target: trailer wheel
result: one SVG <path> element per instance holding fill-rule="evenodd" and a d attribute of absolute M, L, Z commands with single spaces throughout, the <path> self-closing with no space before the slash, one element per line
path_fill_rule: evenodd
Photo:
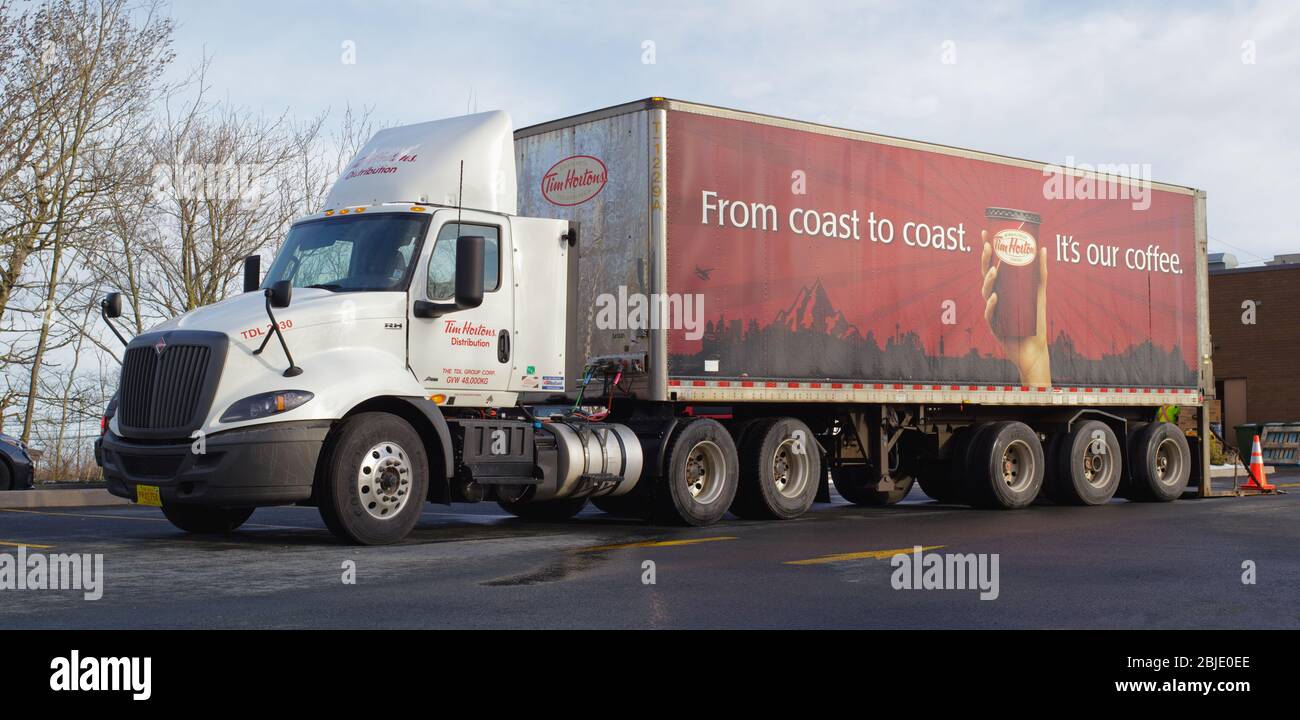
<path fill-rule="evenodd" d="M 774 418 L 762 420 L 749 426 L 740 445 L 740 481 L 731 511 L 739 517 L 747 519 L 792 519 L 805 513 L 813 503 L 823 474 L 818 449 L 814 443 L 812 432 L 804 422 L 793 418 Z"/>
<path fill-rule="evenodd" d="M 1150 423 L 1135 433 L 1132 439 L 1129 462 L 1130 474 L 1129 499 L 1141 502 L 1169 502 L 1181 496 L 1187 487 L 1191 468 L 1191 454 L 1186 438 L 1178 427 L 1170 423 Z"/>
<path fill-rule="evenodd" d="M 1123 470 L 1123 459 L 1119 441 L 1110 427 L 1102 422 L 1093 420 L 1080 423 L 1071 432 L 1058 434 L 1049 445 L 1049 476 L 1045 483 L 1045 491 L 1054 502 L 1065 505 L 1099 505 L 1108 502 L 1115 494 L 1119 486 Z"/>
<path fill-rule="evenodd" d="M 738 478 L 738 457 L 733 438 L 720 423 L 711 419 L 698 419 L 687 424 L 676 433 L 670 443 L 665 461 L 665 473 L 655 490 L 656 515 L 667 522 L 698 526 L 710 525 L 723 517 L 731 505 L 736 493 Z"/>
<path fill-rule="evenodd" d="M 1135 451 L 1138 439 L 1141 435 L 1143 430 L 1152 423 L 1146 422 L 1130 422 L 1127 426 L 1127 430 L 1124 442 L 1124 452 L 1121 481 L 1117 492 L 1117 496 L 1128 499 L 1133 500 L 1135 496 L 1133 474 L 1133 459 L 1138 456 Z"/>
<path fill-rule="evenodd" d="M 224 534 L 232 532 L 246 522 L 253 512 L 255 508 L 224 508 L 193 505 L 163 505 L 162 510 L 165 517 L 176 527 L 186 532 L 194 534 Z"/>
<path fill-rule="evenodd" d="M 955 432 L 948 442 L 948 456 L 944 458 L 928 453 L 922 457 L 917 477 L 917 481 L 923 493 L 939 503 L 950 504 L 962 502 L 961 481 L 961 474 L 953 471 L 958 462 L 957 457 L 963 457 L 968 452 L 970 428 L 961 428 Z"/>
<path fill-rule="evenodd" d="M 980 423 L 956 429 L 950 441 L 951 447 L 946 464 L 946 480 L 935 492 L 942 497 L 926 492 L 931 497 L 942 502 L 967 503 L 966 490 L 967 477 L 977 464 L 973 454 L 978 448 L 982 437 L 993 427 L 994 423 Z"/>
<path fill-rule="evenodd" d="M 392 414 L 380 412 L 367 412 L 350 417 L 332 431 L 323 450 L 317 489 L 318 508 L 323 521 L 336 537 L 355 544 L 376 545 L 394 543 L 406 537 L 418 521 L 427 492 L 428 464 L 422 440 L 408 422 Z"/>
<path fill-rule="evenodd" d="M 522 501 L 511 501 L 499 500 L 498 505 L 504 510 L 523 520 L 537 522 L 556 522 L 568 520 L 579 513 L 587 505 L 588 497 L 577 497 L 536 502 Z"/>
<path fill-rule="evenodd" d="M 1043 450 L 1036 433 L 1022 422 L 1009 421 L 994 423 L 976 436 L 970 452 L 972 463 L 969 467 L 965 485 L 965 494 L 975 506 L 1005 509 L 1016 509 L 1028 506 L 1035 500 L 1042 486 L 1045 465 Z"/>

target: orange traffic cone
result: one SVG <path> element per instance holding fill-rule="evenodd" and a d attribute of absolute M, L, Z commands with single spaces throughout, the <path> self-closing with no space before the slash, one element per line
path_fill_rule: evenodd
<path fill-rule="evenodd" d="M 1259 435 L 1255 435 L 1253 439 L 1253 445 L 1250 459 L 1249 472 L 1250 477 L 1247 483 L 1239 486 L 1239 490 L 1258 492 L 1265 492 L 1276 491 L 1276 487 L 1267 481 Z"/>

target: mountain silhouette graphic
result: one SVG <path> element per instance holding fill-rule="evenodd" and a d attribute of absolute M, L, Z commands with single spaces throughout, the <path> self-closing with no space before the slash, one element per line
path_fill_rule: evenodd
<path fill-rule="evenodd" d="M 777 312 L 773 324 L 791 332 L 812 331 L 838 338 L 849 339 L 861 338 L 861 334 L 856 326 L 847 321 L 843 313 L 835 308 L 825 288 L 818 278 L 811 286 L 803 286 L 792 305 Z"/>

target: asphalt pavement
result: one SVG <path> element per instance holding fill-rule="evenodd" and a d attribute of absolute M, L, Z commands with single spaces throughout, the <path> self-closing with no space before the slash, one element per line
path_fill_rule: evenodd
<path fill-rule="evenodd" d="M 1058 507 L 1043 503 L 1022 511 L 991 511 L 937 504 L 916 490 L 897 507 L 861 509 L 838 498 L 788 523 L 727 520 L 707 528 L 658 527 L 605 515 L 590 507 L 571 522 L 552 524 L 526 523 L 490 504 L 427 507 L 420 524 L 402 545 L 366 548 L 337 544 L 312 508 L 261 508 L 239 532 L 219 539 L 188 536 L 173 528 L 157 509 L 137 506 L 0 510 L 0 555 L 32 555 L 83 554 L 103 556 L 102 597 L 89 601 L 84 591 L 4 587 L 0 562 L 0 628 L 1207 628 L 1299 628 L 1300 611 L 1300 489 L 1292 477 L 1278 476 L 1291 495 L 1181 501 L 1170 504 L 1111 503 L 1100 507 Z M 919 570 L 892 557 L 923 547 Z M 922 574 L 942 562 L 932 579 Z"/>

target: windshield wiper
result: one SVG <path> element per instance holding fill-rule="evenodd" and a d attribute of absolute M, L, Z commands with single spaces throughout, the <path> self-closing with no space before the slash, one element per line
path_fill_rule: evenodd
<path fill-rule="evenodd" d="M 322 283 L 320 284 L 311 284 L 304 287 L 324 289 L 331 291 L 343 290 L 343 286 L 339 284 Z"/>

